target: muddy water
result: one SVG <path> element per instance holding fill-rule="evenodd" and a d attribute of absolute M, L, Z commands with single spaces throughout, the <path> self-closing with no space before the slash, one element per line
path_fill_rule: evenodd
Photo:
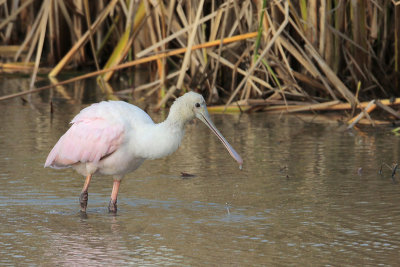
<path fill-rule="evenodd" d="M 215 136 L 201 123 L 188 124 L 182 147 L 168 158 L 146 162 L 135 172 L 127 176 L 121 185 L 117 216 L 108 215 L 107 209 L 112 183 L 111 177 L 94 177 L 90 188 L 87 216 L 79 214 L 78 198 L 84 179 L 69 169 L 65 170 L 44 169 L 43 164 L 50 149 L 68 127 L 68 123 L 77 112 L 93 100 L 100 100 L 67 88 L 70 97 L 67 101 L 63 91 L 44 92 L 31 98 L 31 104 L 16 99 L 0 103 L 0 256 L 0 265 L 63 265 L 112 266 L 133 264 L 142 265 L 233 265 L 246 266 L 269 265 L 399 265 L 400 233 L 400 184 L 391 179 L 391 170 L 384 166 L 382 175 L 378 173 L 382 163 L 391 164 L 399 161 L 399 138 L 391 135 L 387 129 L 347 132 L 335 123 L 315 123 L 288 116 L 280 118 L 262 114 L 244 115 L 212 115 L 215 124 L 246 161 L 241 172 Z M 54 100 L 54 116 L 49 116 L 49 98 Z M 194 177 L 182 178 L 181 172 L 191 173 Z"/>

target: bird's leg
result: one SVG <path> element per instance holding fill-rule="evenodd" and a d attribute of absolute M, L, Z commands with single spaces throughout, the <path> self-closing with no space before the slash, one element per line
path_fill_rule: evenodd
<path fill-rule="evenodd" d="M 92 175 L 93 174 L 88 174 L 86 177 L 86 178 L 81 194 L 79 199 L 80 201 L 81 210 L 82 212 L 86 212 L 87 205 L 88 199 L 88 189 Z"/>
<path fill-rule="evenodd" d="M 117 197 L 121 181 L 119 180 L 114 180 L 113 185 L 113 187 L 111 195 L 111 199 L 109 203 L 109 207 L 108 208 L 110 213 L 116 213 L 117 211 Z"/>

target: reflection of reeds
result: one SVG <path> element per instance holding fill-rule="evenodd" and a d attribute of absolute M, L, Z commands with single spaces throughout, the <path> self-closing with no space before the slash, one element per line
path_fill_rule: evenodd
<path fill-rule="evenodd" d="M 0 10 L 4 20 L 0 23 L 1 41 L 4 46 L 18 45 L 18 49 L 10 59 L 10 70 L 16 71 L 16 61 L 33 62 L 32 73 L 32 86 L 40 66 L 55 65 L 48 75 L 57 76 L 62 70 L 79 66 L 83 67 L 96 63 L 99 69 L 114 70 L 102 72 L 104 83 L 116 75 L 115 70 L 143 63 L 151 64 L 150 83 L 159 89 L 150 91 L 158 94 L 159 108 L 175 95 L 191 88 L 202 92 L 211 103 L 223 102 L 227 104 L 238 100 L 263 99 L 270 101 L 307 101 L 315 104 L 329 101 L 344 100 L 354 107 L 358 105 L 358 99 L 365 100 L 380 96 L 387 97 L 398 93 L 400 60 L 400 3 L 394 0 L 362 1 L 337 0 L 309 1 L 250 1 L 193 1 L 155 1 L 135 0 L 127 1 L 47 0 L 39 2 L 30 0 L 22 1 L 0 1 Z M 233 37 L 238 39 L 228 43 L 221 41 Z M 187 47 L 183 53 L 169 53 Z M 239 38 L 249 33 L 255 33 L 246 39 Z M 215 42 L 213 46 L 203 45 Z M 356 98 L 358 84 L 360 89 Z"/>

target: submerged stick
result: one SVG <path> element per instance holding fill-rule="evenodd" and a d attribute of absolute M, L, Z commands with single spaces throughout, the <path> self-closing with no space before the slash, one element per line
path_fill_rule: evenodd
<path fill-rule="evenodd" d="M 396 173 L 397 167 L 398 169 L 398 164 L 395 164 L 395 165 L 392 170 L 392 177 L 393 179 Z"/>

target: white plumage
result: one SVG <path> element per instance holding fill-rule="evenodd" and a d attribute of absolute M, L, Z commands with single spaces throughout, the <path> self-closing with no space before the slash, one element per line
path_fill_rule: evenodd
<path fill-rule="evenodd" d="M 124 175 L 137 169 L 145 159 L 154 159 L 166 156 L 177 150 L 183 138 L 185 124 L 196 117 L 205 123 L 217 136 L 228 150 L 231 155 L 241 166 L 243 162 L 241 158 L 214 126 L 208 114 L 204 98 L 197 93 L 189 92 L 177 99 L 171 107 L 168 117 L 164 122 L 157 124 L 153 122 L 149 115 L 139 108 L 135 106 L 122 101 L 110 101 L 94 104 L 82 110 L 71 122 L 71 127 L 59 140 L 51 151 L 45 163 L 45 167 L 61 168 L 72 167 L 79 173 L 86 176 L 86 181 L 81 194 L 81 210 L 86 211 L 89 184 L 92 175 L 97 173 L 114 176 L 114 185 L 109 208 L 111 212 L 116 212 L 116 204 L 119 185 Z"/>

